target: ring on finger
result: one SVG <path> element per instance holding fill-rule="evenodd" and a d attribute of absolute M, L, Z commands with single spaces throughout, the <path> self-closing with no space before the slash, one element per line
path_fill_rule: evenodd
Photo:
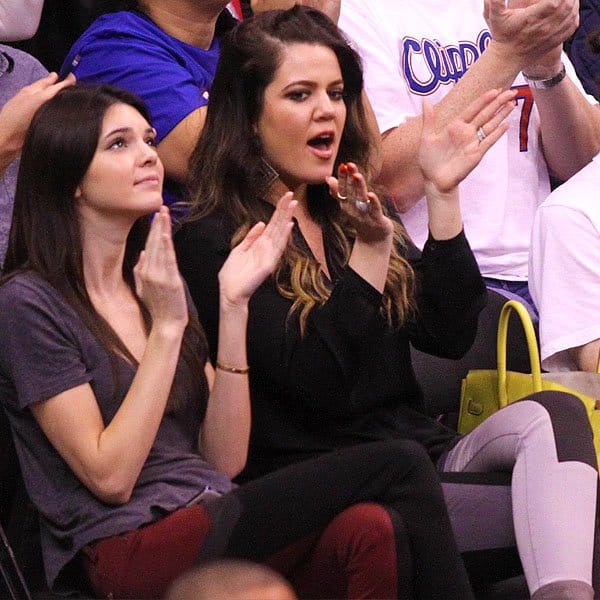
<path fill-rule="evenodd" d="M 357 199 L 357 200 L 353 201 L 355 206 L 358 211 L 363 213 L 368 211 L 369 206 L 370 202 Z"/>
<path fill-rule="evenodd" d="M 482 126 L 479 126 L 476 133 L 479 142 L 483 142 L 484 140 L 487 136 Z"/>
<path fill-rule="evenodd" d="M 344 201 L 348 199 L 348 197 L 347 195 L 343 195 L 338 191 L 336 195 L 337 195 L 337 197 L 340 201 Z"/>

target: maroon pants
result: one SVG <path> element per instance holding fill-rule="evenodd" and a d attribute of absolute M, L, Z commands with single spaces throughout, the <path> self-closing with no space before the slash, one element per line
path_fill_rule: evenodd
<path fill-rule="evenodd" d="M 359 504 L 345 510 L 322 531 L 313 533 L 290 545 L 263 561 L 289 579 L 300 597 L 321 598 L 397 598 L 397 582 L 395 537 L 390 516 L 384 508 L 376 504 Z M 162 598 L 173 580 L 197 564 L 198 550 L 202 545 L 210 524 L 210 516 L 201 505 L 181 509 L 158 521 L 134 531 L 102 540 L 86 548 L 83 554 L 85 567 L 95 592 L 102 598 Z"/>

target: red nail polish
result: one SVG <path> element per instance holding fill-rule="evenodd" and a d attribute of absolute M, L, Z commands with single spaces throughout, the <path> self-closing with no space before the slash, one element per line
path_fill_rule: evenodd
<path fill-rule="evenodd" d="M 348 169 L 347 165 L 345 163 L 341 163 L 339 167 L 339 172 L 342 174 L 346 174 L 348 170 Z"/>

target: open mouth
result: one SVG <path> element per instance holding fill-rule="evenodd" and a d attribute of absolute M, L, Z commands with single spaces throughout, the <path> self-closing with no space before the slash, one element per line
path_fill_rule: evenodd
<path fill-rule="evenodd" d="M 332 151 L 332 147 L 334 142 L 334 133 L 323 133 L 308 140 L 308 144 L 311 148 L 315 150 L 318 155 L 323 156 L 328 158 Z"/>

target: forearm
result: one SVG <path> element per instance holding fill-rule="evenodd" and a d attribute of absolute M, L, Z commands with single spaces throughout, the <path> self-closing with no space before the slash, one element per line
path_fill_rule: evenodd
<path fill-rule="evenodd" d="M 424 189 L 427 199 L 429 223 L 429 229 L 432 237 L 436 240 L 446 240 L 454 238 L 461 232 L 463 227 L 459 199 L 458 187 L 446 193 L 439 192 L 433 183 L 425 181 L 424 184 Z"/>
<path fill-rule="evenodd" d="M 408 210 L 418 202 L 425 194 L 425 183 L 419 167 L 417 158 L 422 126 L 422 119 L 420 115 L 409 119 L 383 135 L 382 147 L 383 165 L 378 180 L 386 189 L 398 209 L 403 212 Z M 492 41 L 485 51 L 441 101 L 435 105 L 436 129 L 441 130 L 462 113 L 465 107 L 487 90 L 509 88 L 520 71 L 520 67 L 516 59 Z"/>
<path fill-rule="evenodd" d="M 600 339 L 596 339 L 596 340 L 575 348 L 571 348 L 569 352 L 580 370 L 595 373 L 598 367 L 600 351 Z"/>
<path fill-rule="evenodd" d="M 134 487 L 156 437 L 170 393 L 180 352 L 183 332 L 180 328 L 162 328 L 156 325 L 150 332 L 143 356 L 129 390 L 115 416 L 98 438 L 96 450 L 96 460 L 89 463 L 95 465 L 95 481 L 101 482 L 100 487 L 114 491 L 118 502 L 127 501 Z"/>
<path fill-rule="evenodd" d="M 0 178 L 9 166 L 18 156 L 21 150 L 22 144 L 22 139 L 16 135 L 12 135 L 11 124 L 4 123 L 2 113 L 0 110 Z"/>
<path fill-rule="evenodd" d="M 597 105 L 592 105 L 569 78 L 565 77 L 560 83 L 548 89 L 534 89 L 534 99 L 540 115 L 543 150 L 545 159 L 551 173 L 561 180 L 566 180 L 590 162 L 600 149 L 600 110 Z"/>
<path fill-rule="evenodd" d="M 249 385 L 247 374 L 230 372 L 217 366 L 214 383 L 210 395 L 204 420 L 202 425 L 200 437 L 201 450 L 205 458 L 217 468 L 224 471 L 232 478 L 242 470 L 246 462 L 251 422 Z M 248 315 L 248 305 L 240 307 L 227 307 L 221 302 L 219 318 L 219 338 L 217 360 L 222 365 L 237 368 L 247 367 L 246 334 Z"/>

